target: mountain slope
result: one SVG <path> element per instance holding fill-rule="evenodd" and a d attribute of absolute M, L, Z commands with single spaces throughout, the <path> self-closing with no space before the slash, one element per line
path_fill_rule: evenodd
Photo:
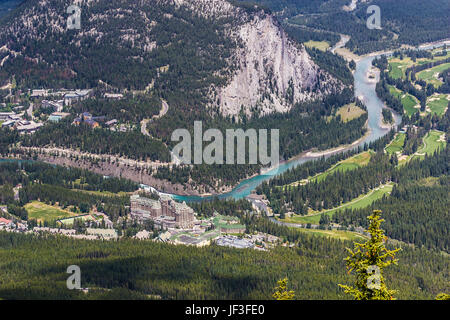
<path fill-rule="evenodd" d="M 273 111 L 284 112 L 288 111 L 294 103 L 310 100 L 335 91 L 340 87 L 339 83 L 328 74 L 319 69 L 317 65 L 313 62 L 303 47 L 293 43 L 279 26 L 272 16 L 265 15 L 256 15 L 252 20 L 239 28 L 239 37 L 245 46 L 238 51 L 239 67 L 232 79 L 227 85 L 219 90 L 219 101 L 221 110 L 225 114 L 237 114 L 243 106 L 254 107 L 259 114 L 267 114 Z"/>
<path fill-rule="evenodd" d="M 304 47 L 289 40 L 274 18 L 262 10 L 236 7 L 224 0 L 88 0 L 78 1 L 82 11 L 81 20 L 81 30 L 66 30 L 67 16 L 66 9 L 73 2 L 68 0 L 28 0 L 13 14 L 2 20 L 0 28 L 0 54 L 3 64 L 0 68 L 0 80 L 3 85 L 15 79 L 21 88 L 53 87 L 92 88 L 103 82 L 120 89 L 137 90 L 149 90 L 189 106 L 208 106 L 224 115 L 236 116 L 244 106 L 247 115 L 289 111 L 296 102 L 319 98 L 342 89 L 343 84 L 321 69 L 311 60 Z"/>

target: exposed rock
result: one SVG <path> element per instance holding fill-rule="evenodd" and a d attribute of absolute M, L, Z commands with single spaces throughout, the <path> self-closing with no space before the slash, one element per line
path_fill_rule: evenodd
<path fill-rule="evenodd" d="M 223 115 L 237 115 L 243 106 L 248 116 L 255 111 L 261 115 L 276 112 L 285 112 L 290 110 L 295 103 L 313 99 L 333 92 L 341 88 L 342 84 L 318 67 L 311 59 L 302 45 L 294 44 L 286 35 L 272 16 L 264 14 L 258 14 L 249 22 L 239 27 L 238 35 L 244 44 L 243 48 L 237 51 L 240 67 L 227 86 L 217 89 L 217 100 Z M 322 81 L 321 90 L 317 90 L 319 86 L 319 81 Z"/>

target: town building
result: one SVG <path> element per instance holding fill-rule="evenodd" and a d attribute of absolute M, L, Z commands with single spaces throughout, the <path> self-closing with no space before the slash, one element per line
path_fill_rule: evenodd
<path fill-rule="evenodd" d="M 13 127 L 16 122 L 17 121 L 11 120 L 5 120 L 7 121 L 3 122 L 1 126 L 4 127 Z"/>
<path fill-rule="evenodd" d="M 222 236 L 216 239 L 216 244 L 220 246 L 224 246 L 229 247 L 244 249 L 245 248 L 253 248 L 254 244 L 251 242 L 245 239 L 241 239 L 235 236 L 232 236 L 228 235 L 226 236 Z"/>
<path fill-rule="evenodd" d="M 91 127 L 92 129 L 96 128 L 100 126 L 99 123 L 91 119 L 89 120 L 85 120 L 84 123 L 85 123 Z"/>
<path fill-rule="evenodd" d="M 25 106 L 20 105 L 12 108 L 14 112 L 19 112 L 23 110 L 24 108 L 25 110 Z"/>
<path fill-rule="evenodd" d="M 197 238 L 187 235 L 182 234 L 184 235 L 181 235 L 175 239 L 173 241 L 174 244 L 178 244 L 189 245 L 199 247 L 210 245 L 211 241 L 211 239 L 200 237 L 201 238 Z"/>
<path fill-rule="evenodd" d="M 9 228 L 13 226 L 13 224 L 12 220 L 9 220 L 2 217 L 0 217 L 0 229 L 7 228 Z"/>
<path fill-rule="evenodd" d="M 150 232 L 146 230 L 144 230 L 137 232 L 137 234 L 133 237 L 140 240 L 150 239 L 152 235 L 152 233 L 150 233 Z"/>
<path fill-rule="evenodd" d="M 14 116 L 16 114 L 13 112 L 0 112 L 0 120 L 6 120 L 10 119 L 10 116 Z"/>
<path fill-rule="evenodd" d="M 92 90 L 75 90 L 77 91 L 72 91 L 65 94 L 64 97 L 64 105 L 71 105 L 72 103 L 82 101 L 88 98 L 91 91 Z"/>
<path fill-rule="evenodd" d="M 15 124 L 15 128 L 18 132 L 23 134 L 26 133 L 30 133 L 30 134 L 35 132 L 44 125 L 42 124 L 44 123 L 37 123 L 33 121 L 29 121 L 24 120 L 20 121 Z"/>
<path fill-rule="evenodd" d="M 52 109 L 53 112 L 62 112 L 63 108 L 63 104 L 64 102 L 63 100 L 55 101 L 43 100 L 42 103 L 42 108 L 45 109 Z"/>
<path fill-rule="evenodd" d="M 119 100 L 123 98 L 123 94 L 106 93 L 105 93 L 104 96 L 106 98 L 110 99 L 114 99 Z"/>
<path fill-rule="evenodd" d="M 191 228 L 194 226 L 195 214 L 192 208 L 191 208 L 184 203 L 177 202 L 169 196 L 161 196 L 159 200 L 151 199 L 137 195 L 134 195 L 130 198 L 131 202 L 131 217 L 140 221 L 144 221 L 149 219 L 153 220 L 156 225 L 162 228 Z"/>
<path fill-rule="evenodd" d="M 87 228 L 86 230 L 86 234 L 95 236 L 99 238 L 106 239 L 113 239 L 118 238 L 118 235 L 116 230 L 114 229 L 109 229 L 91 228 Z"/>
<path fill-rule="evenodd" d="M 109 127 L 117 124 L 118 122 L 118 120 L 117 119 L 113 119 L 111 120 L 106 122 L 105 125 Z"/>
<path fill-rule="evenodd" d="M 30 96 L 31 98 L 35 98 L 44 97 L 48 96 L 49 90 L 45 89 L 34 89 L 36 90 L 32 90 L 32 92 Z"/>
<path fill-rule="evenodd" d="M 80 117 L 75 118 L 72 124 L 75 125 L 79 125 L 82 123 L 84 123 L 88 125 L 92 128 L 96 128 L 100 126 L 99 123 L 94 119 L 100 118 L 104 118 L 102 117 L 94 117 L 88 112 L 83 112 L 83 113 L 78 116 Z"/>

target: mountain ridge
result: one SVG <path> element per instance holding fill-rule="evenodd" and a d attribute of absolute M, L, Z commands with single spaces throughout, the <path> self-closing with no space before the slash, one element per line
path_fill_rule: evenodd
<path fill-rule="evenodd" d="M 315 99 L 338 91 L 344 87 L 342 83 L 314 63 L 303 46 L 288 38 L 275 18 L 263 10 L 256 9 L 252 12 L 223 0 L 141 0 L 133 3 L 125 0 L 81 0 L 77 2 L 82 9 L 81 30 L 65 30 L 67 17 L 66 8 L 72 3 L 67 0 L 29 0 L 2 23 L 0 30 L 1 58 L 4 62 L 0 70 L 0 81 L 4 84 L 11 80 L 13 74 L 21 87 L 93 87 L 104 81 L 121 90 L 140 90 L 149 88 L 158 94 L 185 94 L 189 99 L 195 95 L 207 106 L 225 116 L 236 116 L 243 110 L 249 116 L 289 111 L 295 103 Z"/>

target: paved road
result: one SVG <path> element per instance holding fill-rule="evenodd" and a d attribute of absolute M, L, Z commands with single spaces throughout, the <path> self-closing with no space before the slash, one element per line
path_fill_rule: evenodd
<path fill-rule="evenodd" d="M 162 105 L 162 107 L 159 114 L 158 115 L 154 115 L 151 119 L 143 119 L 141 122 L 141 132 L 142 134 L 147 136 L 151 136 L 148 131 L 147 129 L 147 125 L 148 123 L 160 118 L 164 116 L 168 112 L 169 108 L 169 106 L 165 100 L 161 99 Z"/>
<path fill-rule="evenodd" d="M 336 49 L 338 49 L 344 47 L 349 40 L 350 40 L 350 36 L 342 34 L 340 34 L 341 38 L 338 43 L 337 43 L 329 50 L 333 53 L 335 53 Z"/>

